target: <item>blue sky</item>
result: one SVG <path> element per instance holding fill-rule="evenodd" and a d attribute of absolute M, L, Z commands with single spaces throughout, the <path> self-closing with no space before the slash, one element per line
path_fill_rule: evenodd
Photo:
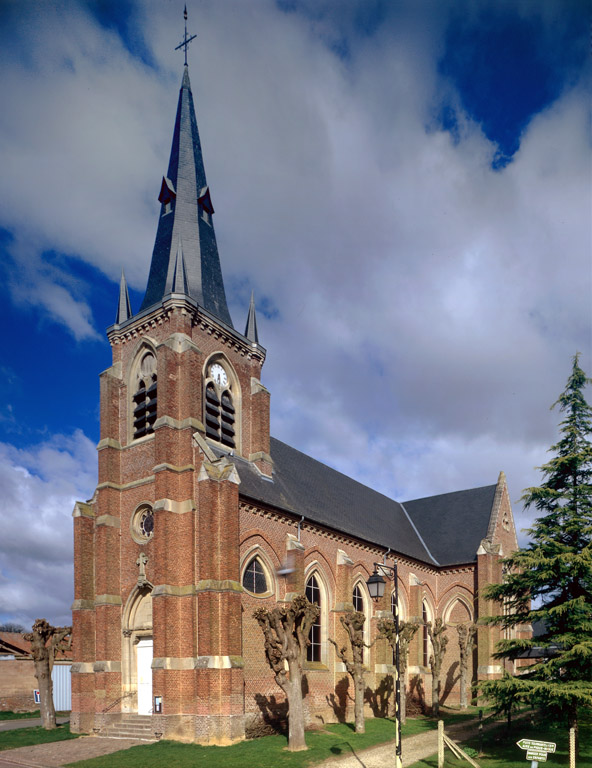
<path fill-rule="evenodd" d="M 580 350 L 584 369 L 592 373 L 590 331 L 590 174 L 588 4 L 583 2 L 427 2 L 201 0 L 188 4 L 189 32 L 199 36 L 189 49 L 189 64 L 229 305 L 236 327 L 243 330 L 251 289 L 256 294 L 261 342 L 269 350 L 263 378 L 272 394 L 272 434 L 399 500 L 493 483 L 503 468 L 514 500 L 536 481 L 560 416 L 548 410 L 567 380 L 571 355 Z M 64 623 L 71 598 L 71 512 L 75 498 L 87 499 L 94 490 L 98 433 L 98 373 L 111 364 L 104 329 L 114 321 L 120 270 L 125 267 L 135 311 L 143 296 L 156 226 L 160 180 L 166 168 L 183 59 L 174 49 L 183 35 L 182 2 L 15 2 L 0 5 L 0 155 L 4 169 L 0 183 L 0 318 L 4 327 L 0 382 L 0 487 L 7 502 L 0 511 L 4 533 L 0 548 L 0 618 L 30 623 L 38 614 Z M 517 500 L 514 509 L 520 527 L 529 523 Z M 42 586 L 49 578 L 57 585 L 50 596 Z"/>

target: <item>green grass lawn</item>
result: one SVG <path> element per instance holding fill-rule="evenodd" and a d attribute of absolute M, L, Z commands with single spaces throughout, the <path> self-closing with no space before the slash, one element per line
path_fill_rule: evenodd
<path fill-rule="evenodd" d="M 32 712 L 21 712 L 17 713 L 12 711 L 0 711 L 0 721 L 9 720 L 23 719 L 38 718 L 40 717 L 40 712 L 41 711 L 37 710 Z"/>
<path fill-rule="evenodd" d="M 36 710 L 31 712 L 19 712 L 19 713 L 11 711 L 0 711 L 0 721 L 9 720 L 27 719 L 31 719 L 40 718 L 40 710 Z M 55 714 L 60 717 L 69 715 L 69 712 L 59 712 Z"/>
<path fill-rule="evenodd" d="M 30 746 L 38 744 L 60 741 L 76 738 L 79 735 L 70 733 L 69 724 L 66 723 L 53 730 L 46 730 L 39 726 L 21 728 L 0 732 L 0 751 L 15 749 L 19 747 Z"/>
<path fill-rule="evenodd" d="M 79 768 L 161 768 L 165 765 L 169 768 L 193 768 L 196 764 L 206 765 L 210 768 L 243 768 L 249 766 L 260 768 L 302 768 L 332 757 L 349 756 L 369 747 L 393 740 L 395 727 L 392 719 L 366 719 L 366 734 L 354 734 L 353 724 L 329 724 L 323 730 L 306 732 L 306 740 L 309 748 L 306 752 L 292 753 L 286 751 L 287 740 L 285 736 L 275 735 L 241 743 L 228 747 L 210 747 L 167 741 L 135 747 L 113 754 L 71 764 Z M 403 736 L 412 735 L 436 728 L 437 722 L 426 718 L 410 718 L 403 729 Z"/>
<path fill-rule="evenodd" d="M 539 762 L 539 768 L 552 768 L 569 765 L 569 737 L 566 725 L 547 721 L 533 727 L 529 722 L 525 721 L 521 723 L 514 723 L 510 732 L 503 725 L 483 736 L 483 754 L 475 759 L 482 768 L 530 768 L 530 761 L 526 761 L 526 752 L 517 746 L 516 742 L 524 738 L 553 742 L 557 744 L 556 752 L 548 755 L 547 763 Z M 592 768 L 592 712 L 584 715 L 580 724 L 580 751 L 577 760 L 577 768 Z M 416 762 L 409 768 L 437 768 L 437 755 L 430 758 Z M 445 752 L 446 759 L 445 768 L 458 768 L 469 763 L 460 763 L 447 748 Z M 478 750 L 479 746 L 478 739 L 472 739 L 462 744 Z"/>

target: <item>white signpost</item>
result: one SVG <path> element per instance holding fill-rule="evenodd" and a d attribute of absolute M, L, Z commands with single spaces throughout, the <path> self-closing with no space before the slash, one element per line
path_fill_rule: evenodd
<path fill-rule="evenodd" d="M 532 761 L 532 764 L 531 768 L 537 768 L 539 762 L 547 762 L 547 753 L 554 753 L 556 749 L 556 743 L 527 739 L 522 739 L 516 743 L 521 749 L 526 750 L 526 759 Z"/>

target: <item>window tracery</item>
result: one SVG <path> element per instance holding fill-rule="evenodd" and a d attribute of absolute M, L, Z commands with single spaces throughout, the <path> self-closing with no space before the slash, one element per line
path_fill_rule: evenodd
<path fill-rule="evenodd" d="M 269 591 L 265 571 L 260 561 L 257 557 L 253 557 L 246 567 L 243 575 L 242 586 L 248 591 L 254 594 L 263 594 Z"/>
<path fill-rule="evenodd" d="M 137 509 L 133 515 L 131 521 L 131 530 L 132 536 L 136 542 L 142 544 L 146 543 L 152 539 L 154 534 L 154 514 L 151 506 L 146 503 Z"/>

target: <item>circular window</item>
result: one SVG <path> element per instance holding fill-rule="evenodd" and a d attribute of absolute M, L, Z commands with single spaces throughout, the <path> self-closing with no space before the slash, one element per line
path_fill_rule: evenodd
<path fill-rule="evenodd" d="M 133 516 L 131 528 L 132 536 L 138 543 L 145 543 L 152 538 L 154 530 L 154 518 L 153 511 L 149 506 L 144 506 L 137 510 Z"/>

